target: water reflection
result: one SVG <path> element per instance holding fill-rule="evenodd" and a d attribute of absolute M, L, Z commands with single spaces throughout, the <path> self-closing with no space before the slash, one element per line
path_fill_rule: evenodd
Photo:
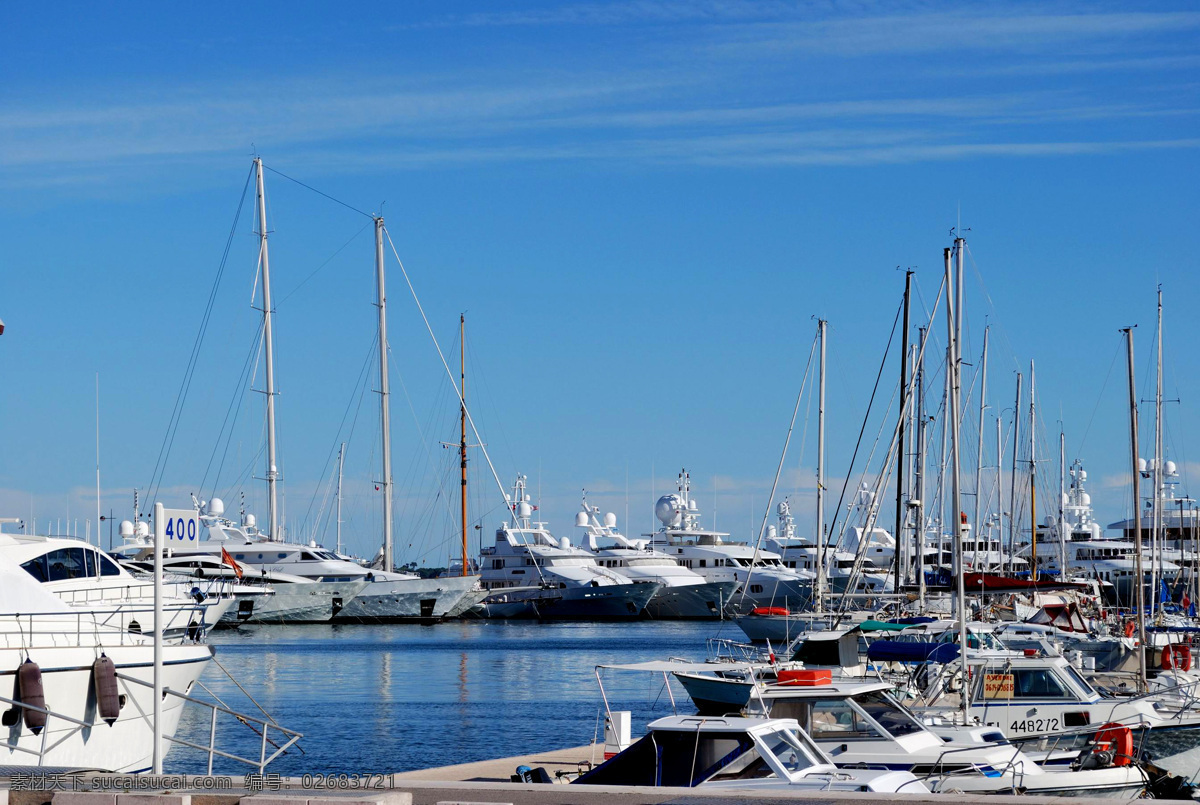
<path fill-rule="evenodd" d="M 719 626 L 703 623 L 555 624 L 464 622 L 432 626 L 257 626 L 213 635 L 219 660 L 281 724 L 303 732 L 305 754 L 290 753 L 270 768 L 281 773 L 328 772 L 391 772 L 583 744 L 593 739 L 603 705 L 594 670 L 598 664 L 663 659 L 670 656 L 702 657 L 706 640 Z M 661 675 L 608 673 L 603 681 L 612 708 L 634 710 L 635 725 L 672 711 Z M 253 708 L 217 668 L 202 679 L 211 690 L 238 710 Z M 184 716 L 179 737 L 207 744 L 207 721 L 194 709 Z M 202 769 L 202 757 L 173 749 L 167 765 L 176 771 Z M 237 743 L 238 753 L 256 756 L 258 736 L 241 729 Z M 686 706 L 687 697 L 676 687 L 676 699 Z M 225 765 L 224 770 L 244 773 L 245 768 Z"/>

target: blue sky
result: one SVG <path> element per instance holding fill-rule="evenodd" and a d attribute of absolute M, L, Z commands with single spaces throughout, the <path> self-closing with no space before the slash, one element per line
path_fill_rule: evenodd
<path fill-rule="evenodd" d="M 1192 459 L 1196 390 L 1197 119 L 1200 13 L 1188 4 L 690 3 L 419 4 L 334 11 L 320 4 L 69 6 L 50 16 L 35 7 L 6 7 L 0 33 L 0 342 L 0 503 L 11 517 L 94 518 L 94 383 L 100 373 L 103 509 L 128 510 L 134 488 L 148 485 L 254 152 L 270 167 L 370 213 L 381 209 L 443 346 L 451 350 L 461 310 L 468 314 L 469 397 L 502 481 L 524 471 L 554 529 L 566 535 L 582 488 L 625 523 L 626 479 L 631 532 L 645 530 L 653 501 L 685 465 L 716 524 L 744 537 L 762 511 L 819 315 L 830 320 L 829 474 L 843 478 L 902 289 L 902 267 L 913 266 L 923 302 L 933 301 L 951 226 L 969 227 L 968 358 L 976 364 L 984 322 L 994 325 L 989 400 L 995 410 L 1012 409 L 1014 374 L 1035 359 L 1044 450 L 1056 451 L 1060 419 L 1070 454 L 1087 462 L 1101 519 L 1116 520 L 1129 505 L 1122 479 L 1128 453 L 1119 327 L 1137 323 L 1140 394 L 1149 396 L 1155 287 L 1165 291 L 1168 452 L 1186 468 Z M 346 463 L 349 547 L 370 554 L 379 531 L 375 397 L 357 386 L 375 328 L 369 219 L 268 172 L 278 343 L 279 428 L 288 520 L 298 534 L 315 528 L 343 418 L 358 413 Z M 255 244 L 248 205 L 237 227 L 199 365 L 162 480 L 164 502 L 185 503 L 187 490 L 235 497 L 239 488 L 262 519 L 262 395 L 236 392 L 254 337 Z M 399 556 L 439 564 L 452 523 L 437 487 L 453 469 L 439 441 L 456 439 L 453 397 L 395 264 L 389 269 Z M 815 412 L 789 454 L 786 485 L 803 513 L 811 507 Z M 494 527 L 499 492 L 479 474 L 471 515 Z M 232 438 L 221 438 L 222 420 L 241 401 Z M 883 404 L 897 373 L 889 361 Z"/>

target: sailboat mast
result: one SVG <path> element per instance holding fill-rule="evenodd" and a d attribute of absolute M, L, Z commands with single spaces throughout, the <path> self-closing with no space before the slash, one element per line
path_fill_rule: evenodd
<path fill-rule="evenodd" d="M 1151 559 L 1153 584 L 1151 593 L 1156 604 L 1153 608 L 1160 614 L 1163 603 L 1160 588 L 1163 582 L 1163 557 L 1164 551 L 1162 527 L 1163 451 L 1162 405 L 1163 401 L 1162 344 L 1162 292 L 1160 287 L 1158 291 L 1157 307 L 1156 350 L 1155 434 L 1153 476 L 1152 543 L 1152 555 Z"/>
<path fill-rule="evenodd" d="M 961 699 L 964 725 L 969 711 L 969 682 L 968 678 L 966 621 L 968 614 L 964 577 L 963 532 L 960 480 L 959 427 L 959 393 L 960 385 L 957 336 L 958 326 L 954 310 L 947 305 L 947 367 L 949 396 L 947 410 L 950 435 L 950 456 L 952 523 L 954 530 L 954 543 L 956 582 L 955 610 L 958 620 L 960 658 L 962 665 L 962 686 Z M 946 282 L 949 300 L 954 281 L 951 264 L 951 249 L 945 248 L 944 253 Z M 964 241 L 960 238 L 955 240 L 955 250 L 961 263 L 961 252 Z"/>
<path fill-rule="evenodd" d="M 906 271 L 903 305 L 903 323 L 900 357 L 901 361 L 899 411 L 900 415 L 897 452 L 896 456 L 897 464 L 893 573 L 894 589 L 898 591 L 901 584 L 901 543 L 904 538 L 902 532 L 904 520 L 904 503 L 903 498 L 906 463 L 909 459 L 905 452 L 905 444 L 908 395 L 908 339 L 910 327 L 910 303 L 911 279 L 914 272 L 910 269 Z"/>
<path fill-rule="evenodd" d="M 1033 581 L 1038 580 L 1037 553 L 1037 525 L 1036 502 L 1036 460 L 1035 456 L 1036 440 L 1035 380 L 1034 369 L 1034 363 L 1031 359 L 1030 374 L 1030 429 L 1029 440 L 1030 444 L 1029 477 L 1031 500 L 1030 520 L 1031 524 L 1031 572 Z"/>
<path fill-rule="evenodd" d="M 1065 434 L 1060 428 L 1060 490 L 1058 512 L 1058 523 L 1060 574 L 1060 580 L 1065 581 L 1067 577 L 1067 560 L 1066 537 L 1064 526 L 1064 510 L 1066 494 Z"/>
<path fill-rule="evenodd" d="M 926 329 L 921 327 L 918 333 L 917 394 L 918 427 L 917 432 L 917 457 L 915 469 L 915 485 L 917 500 L 914 513 L 915 517 L 917 555 L 915 562 L 921 613 L 925 613 L 926 595 L 925 558 L 926 530 L 925 526 L 926 496 L 927 423 L 924 383 L 925 379 L 924 364 Z"/>
<path fill-rule="evenodd" d="M 336 550 L 338 554 L 342 554 L 342 499 L 343 465 L 345 443 L 341 443 L 338 456 L 338 475 L 336 505 Z"/>
<path fill-rule="evenodd" d="M 268 236 L 264 189 L 262 158 L 254 158 L 259 224 L 261 280 L 263 296 L 263 324 L 267 434 L 267 469 L 269 538 L 277 540 L 282 537 L 279 531 L 276 482 L 278 477 L 276 451 L 274 360 L 272 326 L 273 313 L 268 256 Z"/>
<path fill-rule="evenodd" d="M 469 575 L 468 564 L 468 556 L 467 461 L 466 412 L 465 403 L 465 314 L 460 314 L 460 457 L 461 537 L 461 551 L 462 573 L 463 577 Z"/>
<path fill-rule="evenodd" d="M 393 513 L 390 426 L 389 404 L 390 398 L 388 367 L 388 350 L 383 240 L 384 222 L 383 217 L 375 217 L 375 230 L 379 361 L 382 471 L 383 511 L 383 550 L 384 570 L 390 573 L 393 569 Z"/>
<path fill-rule="evenodd" d="M 816 520 L 817 524 L 816 578 L 815 609 L 816 613 L 823 613 L 826 584 L 826 538 L 824 524 L 824 504 L 825 414 L 826 344 L 827 322 L 822 319 L 818 321 L 818 328 L 820 345 L 819 352 L 817 478 Z"/>
<path fill-rule="evenodd" d="M 976 570 L 978 570 L 978 546 L 981 535 L 982 480 L 984 461 L 984 417 L 986 409 L 986 395 L 988 348 L 990 326 L 985 327 L 982 358 L 980 369 L 981 380 L 979 406 L 977 446 L 977 464 L 976 471 L 974 512 L 972 523 L 975 533 L 976 554 L 975 559 Z"/>
<path fill-rule="evenodd" d="M 1013 409 L 1013 445 L 1010 475 L 1009 544 L 1006 562 L 1009 572 L 1014 570 L 1013 562 L 1016 552 L 1018 526 L 1016 520 L 1018 447 L 1020 431 L 1020 410 L 1022 375 L 1018 372 L 1016 376 L 1016 397 Z"/>
<path fill-rule="evenodd" d="M 1138 441 L 1138 412 L 1134 371 L 1134 349 L 1132 337 L 1132 328 L 1123 328 L 1127 343 L 1127 366 L 1129 385 L 1129 403 L 1132 465 L 1132 496 L 1134 512 L 1135 582 L 1135 599 L 1137 611 L 1139 693 L 1147 691 L 1147 682 L 1145 656 L 1146 636 L 1145 632 L 1144 577 L 1141 533 L 1139 452 Z"/>

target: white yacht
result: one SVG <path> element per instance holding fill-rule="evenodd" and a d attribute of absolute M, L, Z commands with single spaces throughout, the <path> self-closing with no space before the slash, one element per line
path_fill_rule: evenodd
<path fill-rule="evenodd" d="M 656 504 L 655 513 L 662 526 L 652 534 L 642 535 L 650 538 L 649 546 L 665 553 L 711 582 L 736 582 L 738 587 L 734 595 L 734 605 L 740 609 L 774 605 L 799 609 L 811 599 L 814 574 L 808 570 L 785 568 L 779 554 L 742 543 L 725 541 L 730 534 L 703 529 L 699 523 L 700 514 L 696 500 L 690 494 L 690 477 L 684 469 L 679 475 L 677 493 L 661 497 Z"/>
<path fill-rule="evenodd" d="M 571 545 L 568 538 L 555 539 L 544 523 L 532 521 L 534 508 L 527 493 L 525 476 L 518 476 L 512 495 L 506 495 L 513 519 L 497 529 L 494 545 L 481 551 L 480 582 L 489 593 L 480 606 L 488 618 L 530 618 L 564 620 L 621 620 L 641 617 L 648 603 L 663 586 L 659 581 L 638 583 L 610 568 L 601 566 L 594 554 Z"/>
<path fill-rule="evenodd" d="M 153 582 L 132 575 L 98 548 L 77 539 L 2 533 L 0 537 L 0 554 L 18 566 L 50 592 L 72 607 L 88 611 L 97 621 L 119 629 L 137 632 L 150 629 L 154 599 Z M 235 601 L 228 585 L 218 581 L 197 581 L 165 584 L 164 610 L 166 619 L 164 634 L 168 640 L 199 639 L 212 629 L 233 606 Z"/>
<path fill-rule="evenodd" d="M 774 718 L 671 716 L 649 723 L 647 735 L 602 764 L 572 781 L 577 785 L 695 787 L 755 792 L 764 797 L 826 791 L 920 794 L 930 791 L 909 772 L 873 768 L 839 769 L 828 754 L 817 746 L 794 719 Z"/>
<path fill-rule="evenodd" d="M 69 606 L 6 556 L 0 553 L 0 707 L 4 738 L 0 743 L 0 765 L 81 768 L 128 773 L 150 770 L 152 757 L 152 727 L 147 715 L 153 710 L 153 647 L 151 638 L 109 624 L 82 608 Z M 213 655 L 209 645 L 167 643 L 163 648 L 163 688 L 188 695 Z M 184 708 L 184 699 L 170 695 L 162 701 L 163 736 L 168 739 L 174 735 Z M 101 699 L 95 690 L 103 683 L 110 693 Z"/>
<path fill-rule="evenodd" d="M 720 619 L 738 585 L 736 581 L 711 582 L 697 573 L 682 566 L 673 557 L 649 546 L 645 540 L 631 540 L 620 533 L 616 526 L 616 516 L 611 512 L 600 516 L 600 509 L 589 505 L 585 498 L 581 510 L 576 516 L 576 526 L 586 531 L 582 547 L 595 555 L 598 565 L 615 570 L 635 583 L 649 583 L 662 585 L 646 606 L 646 615 L 656 619 Z"/>
<path fill-rule="evenodd" d="M 421 579 L 418 575 L 366 568 L 355 562 L 344 559 L 314 543 L 303 545 L 273 540 L 259 530 L 252 514 L 243 513 L 238 523 L 224 517 L 224 504 L 219 498 L 205 502 L 195 501 L 195 514 L 208 537 L 183 544 L 173 542 L 170 550 L 173 557 L 200 555 L 219 558 L 223 549 L 239 564 L 255 573 L 284 574 L 324 585 L 303 590 L 314 602 L 311 611 L 303 617 L 289 616 L 279 620 L 350 621 L 424 621 L 440 619 L 457 604 L 473 583 L 469 578 Z M 275 583 L 277 596 L 281 584 Z"/>

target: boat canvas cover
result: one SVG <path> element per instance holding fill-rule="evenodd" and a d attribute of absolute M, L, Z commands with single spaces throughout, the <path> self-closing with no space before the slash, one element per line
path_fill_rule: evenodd
<path fill-rule="evenodd" d="M 1074 603 L 1045 605 L 1035 614 L 1027 620 L 1028 623 L 1047 625 L 1065 632 L 1088 633 L 1089 629 L 1085 620 Z"/>
<path fill-rule="evenodd" d="M 944 664 L 956 659 L 959 653 L 957 645 L 952 643 L 906 642 L 885 640 L 879 640 L 869 645 L 867 655 L 869 660 L 883 662 L 922 663 L 928 662 Z"/>
<path fill-rule="evenodd" d="M 0 555 L 0 615 L 57 613 L 72 611 L 68 605 L 46 589 L 26 571 L 6 557 Z"/>
<path fill-rule="evenodd" d="M 858 636 L 862 633 L 856 628 L 843 633 L 816 633 L 799 643 L 791 657 L 792 661 L 801 662 L 808 666 L 850 667 L 859 664 Z"/>

